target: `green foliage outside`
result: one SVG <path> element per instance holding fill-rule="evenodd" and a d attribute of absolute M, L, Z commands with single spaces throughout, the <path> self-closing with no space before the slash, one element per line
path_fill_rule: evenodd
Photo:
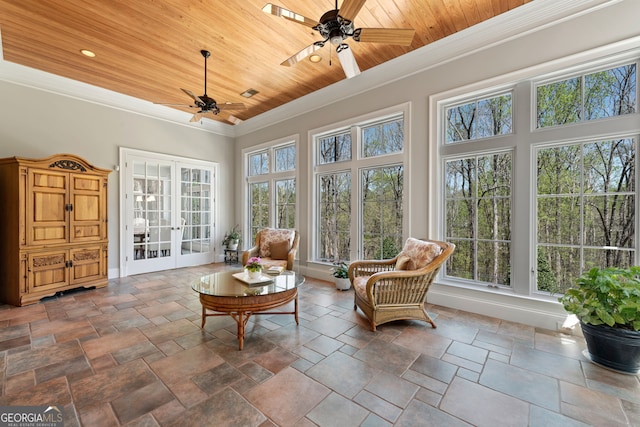
<path fill-rule="evenodd" d="M 537 251 L 537 290 L 553 293 L 562 292 L 570 287 L 582 272 L 593 267 L 627 267 L 634 264 L 636 235 L 635 229 L 636 179 L 635 173 L 637 142 L 635 138 L 613 138 L 596 141 L 575 142 L 538 148 L 537 153 L 536 178 L 535 247 Z M 511 235 L 511 211 L 513 179 L 511 154 L 494 154 L 490 153 L 449 160 L 445 165 L 446 239 L 456 244 L 456 251 L 447 263 L 447 275 L 506 287 L 510 281 Z M 561 126 L 637 112 L 636 65 L 631 64 L 536 86 L 536 128 Z M 455 143 L 511 133 L 512 112 L 510 95 L 500 95 L 450 107 L 446 111 L 446 143 Z"/>

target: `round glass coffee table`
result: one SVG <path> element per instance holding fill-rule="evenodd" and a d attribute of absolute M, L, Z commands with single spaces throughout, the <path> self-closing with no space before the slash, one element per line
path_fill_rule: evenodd
<path fill-rule="evenodd" d="M 292 271 L 285 271 L 275 277 L 264 274 L 259 280 L 252 280 L 242 271 L 228 271 L 205 275 L 192 283 L 192 289 L 199 293 L 202 306 L 202 321 L 201 325 L 203 329 L 207 316 L 216 316 L 229 315 L 237 322 L 237 333 L 239 344 L 239 350 L 242 350 L 246 324 L 252 315 L 263 314 L 293 314 L 298 325 L 298 287 L 304 283 L 304 276 Z M 295 310 L 290 312 L 264 312 L 284 305 L 294 300 Z M 207 312 L 209 310 L 215 313 Z"/>

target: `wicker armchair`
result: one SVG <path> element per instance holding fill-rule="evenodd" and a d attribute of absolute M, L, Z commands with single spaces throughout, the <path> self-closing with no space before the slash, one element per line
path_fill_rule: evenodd
<path fill-rule="evenodd" d="M 295 258 L 297 252 L 299 241 L 299 233 L 295 230 L 266 228 L 261 230 L 256 234 L 255 245 L 243 253 L 242 258 L 242 266 L 246 265 L 249 257 L 260 257 L 265 268 L 273 266 L 279 266 L 283 267 L 287 270 L 293 270 Z"/>
<path fill-rule="evenodd" d="M 443 263 L 449 258 L 455 249 L 455 245 L 450 243 L 431 240 L 421 240 L 409 238 L 402 251 L 395 258 L 387 260 L 359 260 L 350 264 L 348 274 L 355 291 L 354 311 L 359 307 L 369 320 L 373 331 L 381 324 L 395 320 L 413 319 L 427 321 L 436 329 L 436 324 L 426 312 L 424 306 L 429 288 Z"/>

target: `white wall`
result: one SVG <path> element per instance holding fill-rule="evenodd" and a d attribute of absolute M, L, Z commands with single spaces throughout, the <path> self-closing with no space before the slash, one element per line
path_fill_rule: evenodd
<path fill-rule="evenodd" d="M 307 223 L 308 207 L 314 202 L 310 199 L 307 167 L 311 143 L 308 139 L 309 130 L 406 102 L 411 102 L 411 131 L 409 137 L 411 159 L 405 173 L 409 176 L 412 190 L 408 212 L 411 218 L 408 236 L 430 236 L 438 228 L 433 217 L 434 206 L 429 206 L 428 189 L 431 184 L 430 149 L 436 142 L 429 130 L 429 97 L 452 89 L 492 80 L 509 73 L 521 73 L 530 68 L 532 74 L 542 64 L 563 60 L 572 55 L 640 36 L 640 26 L 637 18 L 640 14 L 640 0 L 627 0 L 610 3 L 605 7 L 547 26 L 519 32 L 517 28 L 512 29 L 513 37 L 483 41 L 461 35 L 460 42 L 469 44 L 468 52 L 440 63 L 407 77 L 345 99 L 337 94 L 334 102 L 314 110 L 236 137 L 236 164 L 241 164 L 241 152 L 249 147 L 296 133 L 300 136 L 299 165 L 303 169 L 298 187 L 300 193 L 299 224 L 301 243 L 299 254 L 302 267 L 308 275 L 329 279 L 328 272 L 309 262 L 309 236 L 313 231 Z M 556 301 L 537 301 L 530 298 L 486 290 L 458 288 L 435 285 L 429 295 L 428 302 L 553 329 L 565 319 L 565 312 Z M 441 55 L 446 41 L 421 49 L 420 55 Z M 236 171 L 237 193 L 242 191 L 241 172 L 240 168 Z M 368 70 L 352 80 L 354 85 L 360 84 L 359 79 L 367 79 Z M 454 53 L 461 50 L 459 46 L 447 45 Z M 575 64 L 585 59 L 577 57 L 571 61 Z M 238 204 L 235 209 L 242 213 L 242 207 Z M 631 43 L 640 46 L 640 39 Z"/>
<path fill-rule="evenodd" d="M 40 158 L 59 153 L 72 153 L 80 156 L 96 166 L 113 170 L 109 177 L 108 209 L 109 227 L 109 277 L 117 277 L 120 257 L 119 225 L 119 173 L 115 169 L 119 161 L 119 146 L 220 163 L 220 193 L 217 202 L 227 206 L 233 206 L 234 200 L 233 183 L 234 161 L 233 138 L 219 135 L 153 118 L 11 83 L 0 81 L 0 157 L 13 157 Z M 222 208 L 219 224 L 214 239 L 219 242 L 225 229 L 234 224 L 234 212 Z"/>

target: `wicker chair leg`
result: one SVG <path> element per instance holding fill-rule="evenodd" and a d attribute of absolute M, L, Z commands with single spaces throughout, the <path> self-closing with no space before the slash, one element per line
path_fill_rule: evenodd
<path fill-rule="evenodd" d="M 432 319 L 426 311 L 427 310 L 424 310 L 427 320 L 431 325 L 433 329 L 437 328 L 437 326 L 433 319 Z"/>

